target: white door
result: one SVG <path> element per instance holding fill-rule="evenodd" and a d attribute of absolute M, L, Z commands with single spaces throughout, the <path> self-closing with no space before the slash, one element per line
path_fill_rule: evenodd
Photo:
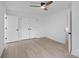
<path fill-rule="evenodd" d="M 71 8 L 70 10 L 68 10 L 67 16 L 67 20 L 66 24 L 67 22 L 66 29 L 66 45 L 68 49 L 69 53 L 71 53 L 72 49 L 72 13 Z"/>
<path fill-rule="evenodd" d="M 14 16 L 7 16 L 7 38 L 5 42 L 11 42 L 19 40 L 18 39 L 18 30 L 19 32 L 18 27 L 18 17 Z"/>
<path fill-rule="evenodd" d="M 68 20 L 69 24 L 69 28 L 68 39 L 69 37 L 68 44 L 68 48 L 70 49 L 68 49 L 71 54 L 72 50 L 72 10 L 70 8 L 69 15 L 69 22 Z"/>

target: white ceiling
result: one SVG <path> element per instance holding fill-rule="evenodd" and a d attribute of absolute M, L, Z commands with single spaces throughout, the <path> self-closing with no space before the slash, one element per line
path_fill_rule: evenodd
<path fill-rule="evenodd" d="M 35 7 L 29 7 L 32 3 L 33 5 L 32 1 L 6 1 L 5 3 L 7 10 L 8 13 L 13 14 L 20 15 L 21 16 L 25 16 L 30 17 L 28 16 L 33 17 L 43 17 L 47 15 L 52 14 L 61 10 L 70 8 L 70 6 L 71 2 L 67 1 L 54 1 L 54 3 L 49 6 L 49 10 L 48 11 L 44 11 L 44 10 L 38 7 L 36 8 L 37 7 L 33 8 Z M 42 1 L 40 1 L 36 2 L 39 3 Z M 38 4 L 38 5 L 39 5 L 40 4 Z"/>

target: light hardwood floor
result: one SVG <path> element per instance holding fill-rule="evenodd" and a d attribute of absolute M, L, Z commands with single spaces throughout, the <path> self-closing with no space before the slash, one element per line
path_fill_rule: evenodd
<path fill-rule="evenodd" d="M 2 57 L 5 58 L 72 58 L 76 56 L 73 56 L 68 53 L 66 48 L 65 45 L 59 43 L 53 40 L 45 38 L 41 38 L 39 39 L 33 39 L 20 41 L 12 43 L 10 43 L 6 45 L 6 49 L 5 49 L 3 54 Z"/>

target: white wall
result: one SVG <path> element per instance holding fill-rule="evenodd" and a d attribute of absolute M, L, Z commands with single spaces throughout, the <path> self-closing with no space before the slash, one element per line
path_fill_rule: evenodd
<path fill-rule="evenodd" d="M 5 10 L 3 6 L 2 2 L 0 2 L 0 57 L 4 48 L 4 14 Z"/>
<path fill-rule="evenodd" d="M 68 10 L 62 10 L 60 11 L 55 13 L 51 15 L 45 19 L 45 33 L 46 31 L 45 36 L 55 40 L 59 42 L 64 43 L 65 41 L 65 35 L 64 37 L 65 34 L 64 29 L 65 31 L 66 24 L 67 14 Z"/>
<path fill-rule="evenodd" d="M 79 58 L 79 2 L 78 1 L 76 2 L 72 2 L 72 54 L 78 56 Z"/>

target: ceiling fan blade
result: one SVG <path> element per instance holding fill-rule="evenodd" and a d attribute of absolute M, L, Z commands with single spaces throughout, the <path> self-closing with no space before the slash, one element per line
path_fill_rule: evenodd
<path fill-rule="evenodd" d="M 53 3 L 53 1 L 48 1 L 45 5 L 47 6 Z"/>
<path fill-rule="evenodd" d="M 32 7 L 40 7 L 42 6 L 31 5 L 29 6 Z"/>

